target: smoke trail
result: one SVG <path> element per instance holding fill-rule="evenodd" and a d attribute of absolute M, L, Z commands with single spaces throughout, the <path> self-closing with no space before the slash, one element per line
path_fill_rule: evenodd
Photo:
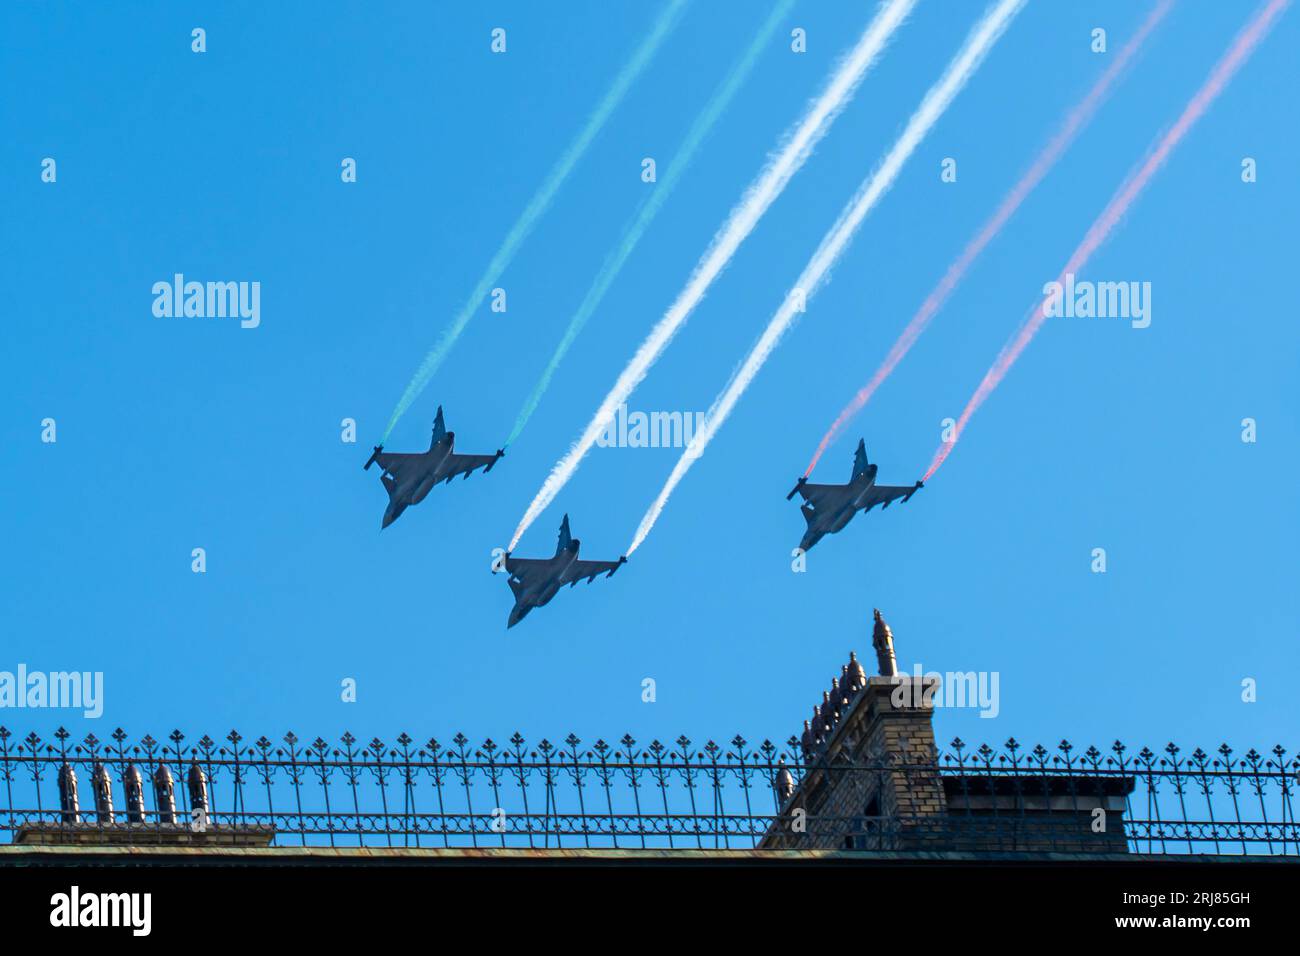
<path fill-rule="evenodd" d="M 524 532 L 566 484 L 619 407 L 644 376 L 774 200 L 800 168 L 850 99 L 864 76 L 915 4 L 916 0 L 885 0 L 857 43 L 837 67 L 827 87 L 810 105 L 794 130 L 785 137 L 779 153 L 771 157 L 713 239 L 682 291 L 633 356 L 577 441 L 551 471 L 522 518 L 511 541 L 511 551 Z"/>
<path fill-rule="evenodd" d="M 626 63 L 575 139 L 569 145 L 511 228 L 466 301 L 435 345 L 425 357 L 396 405 L 380 443 L 387 440 L 397 422 L 427 385 L 466 326 L 513 258 L 519 247 L 549 207 L 560 187 L 581 158 L 633 83 L 653 58 L 662 42 L 672 30 L 689 0 L 670 0 L 649 34 Z"/>
<path fill-rule="evenodd" d="M 1106 239 L 1185 135 L 1207 110 L 1264 37 L 1291 0 L 1268 0 L 1241 31 L 1171 128 L 1160 137 L 1155 147 L 1136 171 L 1127 179 L 1094 222 L 1063 268 L 1058 281 L 1063 282 L 1066 273 L 1079 273 L 1095 251 Z M 1044 300 L 1032 308 L 1018 331 L 1002 350 L 967 403 L 955 427 L 951 440 L 939 446 L 923 480 L 928 480 L 947 458 L 969 420 L 998 385 L 1040 328 L 1046 316 Z"/>
<path fill-rule="evenodd" d="M 999 233 L 1024 200 L 1037 186 L 1094 115 L 1148 36 L 1161 22 L 1172 7 L 1174 0 L 1161 0 L 1133 36 L 1117 54 L 1089 92 L 1069 113 L 1061 126 L 1020 180 L 1004 198 L 998 208 L 966 246 L 913 316 L 869 381 L 840 413 L 821 440 L 804 474 L 809 476 L 828 446 L 839 437 L 845 427 L 865 406 L 878 388 L 893 371 L 958 286 L 967 271 L 984 249 Z"/>
<path fill-rule="evenodd" d="M 709 132 L 747 78 L 763 49 L 796 0 L 781 0 L 755 35 L 748 48 L 690 128 L 679 151 L 635 217 L 625 228 L 619 243 L 607 258 L 570 322 L 552 357 L 520 411 L 506 445 L 513 443 L 526 426 L 568 350 L 598 306 L 646 231 L 686 170 Z"/>
<path fill-rule="evenodd" d="M 1026 0 L 1001 0 L 987 10 L 935 85 L 931 87 L 899 137 L 874 172 L 865 181 L 813 255 L 795 285 L 807 301 L 816 292 L 876 202 L 889 190 L 905 163 L 977 69 Z M 663 488 L 642 519 L 628 551 L 628 556 L 640 546 L 656 521 L 674 489 L 725 422 L 729 414 L 798 315 L 800 304 L 794 296 L 788 296 L 723 392 L 715 400 L 703 424 L 677 462 Z"/>

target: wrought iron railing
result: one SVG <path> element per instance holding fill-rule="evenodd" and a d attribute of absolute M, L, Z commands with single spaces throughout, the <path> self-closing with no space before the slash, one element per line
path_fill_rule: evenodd
<path fill-rule="evenodd" d="M 750 849 L 788 847 L 984 850 L 1105 849 L 1118 852 L 1300 855 L 1295 799 L 1300 762 L 1281 747 L 1238 754 L 1227 746 L 1187 754 L 1175 746 L 1133 753 L 1121 743 L 1079 751 L 1070 744 L 1026 749 L 1012 739 L 999 750 L 954 741 L 930 763 L 905 765 L 889 759 L 860 765 L 807 756 L 793 737 L 782 749 L 768 740 L 754 748 L 739 736 L 727 744 L 622 740 L 584 745 L 576 736 L 529 745 L 516 733 L 504 747 L 489 739 L 476 746 L 460 733 L 447 745 L 402 734 L 390 743 L 344 735 L 334 745 L 320 738 L 306 744 L 293 733 L 249 742 L 234 730 L 220 742 L 205 736 L 192 743 L 177 730 L 162 743 L 148 735 L 132 743 L 120 729 L 105 743 L 91 734 L 78 743 L 62 728 L 48 741 L 33 733 L 20 739 L 0 726 L 0 842 L 156 843 L 215 842 L 293 846 Z M 889 781 L 905 795 L 928 784 L 945 793 L 941 813 L 896 800 L 891 807 L 817 808 L 817 795 L 853 784 L 868 792 Z M 1113 812 L 1105 840 L 1084 845 L 1095 831 L 1098 806 Z"/>

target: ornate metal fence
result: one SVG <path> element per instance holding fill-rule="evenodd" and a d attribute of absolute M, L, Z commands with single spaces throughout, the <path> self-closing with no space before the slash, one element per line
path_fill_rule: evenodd
<path fill-rule="evenodd" d="M 504 747 L 489 739 L 477 745 L 460 733 L 447 744 L 401 734 L 391 743 L 376 738 L 365 744 L 346 733 L 335 744 L 318 737 L 308 744 L 292 733 L 250 742 L 234 730 L 219 742 L 205 736 L 192 743 L 177 730 L 162 743 L 148 735 L 132 743 L 120 729 L 106 743 L 91 735 L 76 743 L 63 728 L 47 741 L 32 733 L 20 739 L 0 726 L 0 842 L 154 843 L 202 840 L 296 846 L 748 849 L 778 845 L 771 836 L 799 829 L 791 797 L 821 781 L 843 781 L 847 775 L 939 781 L 948 798 L 944 810 L 919 819 L 900 807 L 809 815 L 814 823 L 836 833 L 836 847 L 884 847 L 883 835 L 923 823 L 931 849 L 1007 846 L 997 838 L 1019 832 L 1045 812 L 1084 814 L 1100 800 L 1123 803 L 1119 850 L 1153 853 L 1269 854 L 1300 858 L 1300 834 L 1294 803 L 1300 762 L 1281 747 L 1238 754 L 1225 744 L 1212 753 L 1173 746 L 1134 753 L 1121 743 L 1079 751 L 1067 742 L 1028 750 L 1012 739 L 999 750 L 953 742 L 926 765 L 849 765 L 806 758 L 794 737 L 782 748 L 766 740 L 754 748 L 738 735 L 727 744 L 621 740 L 586 745 L 575 736 L 530 745 L 516 733 Z"/>

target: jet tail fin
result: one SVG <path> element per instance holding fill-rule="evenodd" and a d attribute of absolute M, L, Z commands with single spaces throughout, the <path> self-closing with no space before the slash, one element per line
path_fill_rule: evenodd
<path fill-rule="evenodd" d="M 856 449 L 852 474 L 850 480 L 855 479 L 866 471 L 869 466 L 867 455 L 865 449 L 865 441 L 861 438 Z"/>
<path fill-rule="evenodd" d="M 568 549 L 572 541 L 569 524 L 569 518 L 566 513 L 562 520 L 559 532 L 556 554 L 559 555 Z"/>
<path fill-rule="evenodd" d="M 431 446 L 438 443 L 446 434 L 446 429 L 444 421 L 442 405 L 439 405 L 437 410 L 433 427 Z"/>

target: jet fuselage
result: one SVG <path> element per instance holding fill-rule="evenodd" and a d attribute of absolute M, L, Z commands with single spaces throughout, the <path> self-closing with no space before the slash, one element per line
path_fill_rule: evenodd
<path fill-rule="evenodd" d="M 819 512 L 815 512 L 815 520 L 807 529 L 799 547 L 805 552 L 818 542 L 823 536 L 841 531 L 852 519 L 857 512 L 867 505 L 872 487 L 875 483 L 879 466 L 871 464 L 862 472 L 850 481 L 850 496 L 840 508 L 827 511 L 824 516 Z"/>
<path fill-rule="evenodd" d="M 438 482 L 446 477 L 443 465 L 454 447 L 454 432 L 448 432 L 425 452 L 420 454 L 421 464 L 419 468 L 412 469 L 397 482 L 390 496 L 390 500 L 381 527 L 386 528 L 396 520 L 408 506 L 420 503 Z"/>
<path fill-rule="evenodd" d="M 579 540 L 573 539 L 565 550 L 550 559 L 547 577 L 534 585 L 524 587 L 516 596 L 516 605 L 510 616 L 508 626 L 512 626 L 525 616 L 534 608 L 544 606 L 550 602 L 564 585 L 570 583 L 569 571 L 578 559 L 580 544 Z"/>
<path fill-rule="evenodd" d="M 579 558 L 581 542 L 571 536 L 567 513 L 561 523 L 556 551 L 551 558 L 516 558 L 507 551 L 504 563 L 508 576 L 508 583 L 516 601 L 509 615 L 507 627 L 512 627 L 520 621 L 534 608 L 548 604 L 565 585 L 572 587 L 585 578 L 589 584 L 599 575 L 611 576 L 628 560 L 624 555 L 616 561 L 601 561 L 583 560 Z"/>

